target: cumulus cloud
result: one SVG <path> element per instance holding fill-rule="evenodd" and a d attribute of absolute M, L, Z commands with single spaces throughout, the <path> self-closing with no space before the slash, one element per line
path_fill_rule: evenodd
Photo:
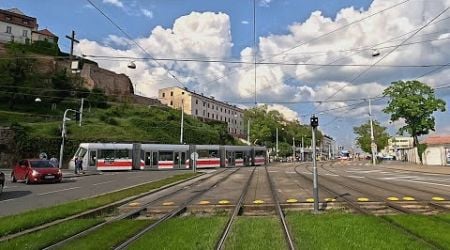
<path fill-rule="evenodd" d="M 271 104 L 273 105 L 268 105 L 268 111 L 275 110 L 280 112 L 286 120 L 291 121 L 300 120 L 299 117 L 298 113 L 291 109 L 285 106 L 277 104 Z"/>
<path fill-rule="evenodd" d="M 297 64 L 350 64 L 371 65 L 380 57 L 372 57 L 372 49 L 377 47 L 383 56 L 404 40 L 409 34 L 423 25 L 450 4 L 450 0 L 418 1 L 411 1 L 309 43 L 305 42 L 344 26 L 393 5 L 391 0 L 374 0 L 367 10 L 356 9 L 352 7 L 345 8 L 339 11 L 334 19 L 327 17 L 320 11 L 313 12 L 306 20 L 293 23 L 287 27 L 286 32 L 259 37 L 257 47 L 257 61 Z M 390 65 L 447 64 L 450 60 L 450 37 L 447 26 L 450 20 L 444 16 L 409 40 L 412 44 L 400 47 L 383 60 L 380 65 L 359 76 L 368 67 L 332 67 L 312 65 L 257 65 L 256 94 L 258 102 L 295 102 L 333 99 L 341 102 L 315 104 L 311 106 L 315 111 L 347 106 L 352 103 L 343 100 L 378 96 L 392 81 L 414 79 L 431 69 L 380 67 Z M 224 100 L 233 101 L 252 101 L 255 95 L 254 65 L 232 65 L 223 63 L 179 62 L 166 61 L 158 63 L 150 60 L 136 62 L 138 69 L 130 71 L 126 66 L 128 61 L 99 61 L 100 66 L 129 75 L 140 93 L 147 96 L 155 96 L 159 88 L 181 84 L 169 76 L 168 71 L 187 87 Z M 135 40 L 154 57 L 217 59 L 230 58 L 233 45 L 231 34 L 230 18 L 226 13 L 193 12 L 175 20 L 173 27 L 165 28 L 158 26 L 147 36 Z M 119 37 L 109 36 L 103 43 L 82 40 L 76 49 L 81 53 L 99 55 L 149 57 L 144 52 L 134 46 L 126 45 L 126 40 Z M 450 69 L 445 68 L 419 79 L 433 86 L 447 83 Z M 335 112 L 343 116 L 365 116 L 367 112 L 367 105 Z M 255 53 L 251 47 L 243 49 L 236 60 L 252 61 Z M 374 103 L 374 112 L 381 111 L 383 104 Z M 262 0 L 257 3 L 270 4 L 271 0 Z"/>
<path fill-rule="evenodd" d="M 103 3 L 108 4 L 110 4 L 120 8 L 123 8 L 124 6 L 124 4 L 119 0 L 103 0 Z"/>
<path fill-rule="evenodd" d="M 249 21 L 245 20 L 241 21 L 241 24 L 245 24 L 245 25 L 249 24 Z"/>
<path fill-rule="evenodd" d="M 147 9 L 143 8 L 144 9 L 141 9 L 142 14 L 147 17 L 151 19 L 152 17 L 153 19 L 153 12 Z"/>

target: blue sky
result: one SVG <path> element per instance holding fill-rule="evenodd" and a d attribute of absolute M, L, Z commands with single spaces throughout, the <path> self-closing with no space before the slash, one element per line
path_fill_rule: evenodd
<path fill-rule="evenodd" d="M 421 27 L 450 5 L 450 0 L 412 0 L 405 2 L 401 0 L 257 0 L 256 17 L 257 61 L 292 63 L 332 64 L 334 63 L 371 65 L 379 59 L 371 56 L 373 46 L 377 43 L 382 56 L 389 54 L 379 65 L 435 65 L 450 63 L 450 25 L 450 13 L 444 13 L 435 21 L 407 40 L 413 44 L 392 49 L 404 41 L 411 32 Z M 131 41 L 86 1 L 30 0 L 2 0 L 0 8 L 18 8 L 28 15 L 36 17 L 41 28 L 47 28 L 60 37 L 60 47 L 65 51 L 69 51 L 69 42 L 64 37 L 74 30 L 81 42 L 76 49 L 77 54 L 109 56 L 149 57 L 133 43 L 138 43 L 155 58 L 197 58 L 247 61 L 253 59 L 253 1 L 197 0 L 138 1 L 118 0 L 91 0 L 135 40 Z M 392 81 L 414 79 L 431 68 L 401 68 L 375 67 L 355 78 L 368 67 L 326 67 L 314 65 L 258 65 L 257 70 L 257 103 L 266 103 L 285 114 L 289 118 L 297 118 L 304 122 L 308 122 L 310 114 L 326 110 L 319 115 L 322 130 L 336 138 L 339 144 L 351 147 L 354 141 L 352 127 L 359 125 L 368 119 L 367 103 L 360 99 L 378 96 Z M 130 76 L 140 95 L 153 97 L 159 88 L 182 84 L 194 90 L 245 106 L 251 106 L 254 96 L 254 70 L 247 65 L 220 63 L 200 63 L 164 62 L 162 66 L 150 61 L 136 61 L 137 70 L 129 70 L 126 66 L 129 60 L 117 61 L 94 59 L 103 67 Z M 387 116 L 380 111 L 386 106 L 386 100 L 377 100 L 373 102 L 373 115 L 394 135 L 402 122 L 390 123 Z M 439 70 L 420 79 L 433 87 L 450 84 L 448 67 L 431 67 Z M 450 117 L 447 112 L 436 115 L 438 134 L 450 134 Z M 443 88 L 436 93 L 449 103 L 450 90 Z M 353 22 L 350 26 L 309 43 L 304 43 Z M 367 16 L 399 3 L 399 5 L 370 17 Z M 317 103 L 328 99 L 338 100 L 332 103 Z M 177 76 L 178 82 L 168 76 L 168 72 Z M 354 108 L 344 108 L 355 103 L 362 103 Z M 355 53 L 354 48 L 367 48 Z"/>

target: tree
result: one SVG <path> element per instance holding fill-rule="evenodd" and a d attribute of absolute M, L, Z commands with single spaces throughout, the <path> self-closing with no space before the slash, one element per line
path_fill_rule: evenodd
<path fill-rule="evenodd" d="M 407 124 L 398 130 L 402 136 L 406 132 L 410 134 L 414 139 L 414 146 L 418 146 L 418 136 L 428 134 L 430 130 L 435 131 L 435 119 L 432 114 L 437 111 L 444 112 L 446 103 L 441 99 L 436 98 L 434 91 L 432 88 L 421 82 L 413 80 L 415 81 L 399 81 L 391 83 L 391 86 L 384 90 L 383 95 L 389 97 L 388 106 L 383 111 L 390 115 L 390 121 L 396 121 L 402 118 L 405 122 Z M 421 160 L 421 155 L 419 152 L 419 156 Z"/>
<path fill-rule="evenodd" d="M 370 121 L 366 122 L 358 127 L 353 128 L 354 133 L 357 135 L 356 140 L 359 146 L 364 152 L 371 153 L 371 134 Z M 382 149 L 386 147 L 388 143 L 389 135 L 386 130 L 386 127 L 381 126 L 379 122 L 373 121 L 374 138 L 378 149 Z"/>

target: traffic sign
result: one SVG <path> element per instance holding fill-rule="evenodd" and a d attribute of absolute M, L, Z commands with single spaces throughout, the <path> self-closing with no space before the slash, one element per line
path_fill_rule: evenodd
<path fill-rule="evenodd" d="M 190 159 L 195 161 L 196 160 L 197 160 L 199 156 L 197 152 L 193 152 L 192 154 L 191 152 Z"/>

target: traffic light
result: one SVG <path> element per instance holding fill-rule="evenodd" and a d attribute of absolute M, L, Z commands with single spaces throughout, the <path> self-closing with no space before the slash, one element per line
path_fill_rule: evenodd
<path fill-rule="evenodd" d="M 313 115 L 310 120 L 310 125 L 314 128 L 318 127 L 319 125 L 318 117 L 317 117 L 314 115 Z"/>

